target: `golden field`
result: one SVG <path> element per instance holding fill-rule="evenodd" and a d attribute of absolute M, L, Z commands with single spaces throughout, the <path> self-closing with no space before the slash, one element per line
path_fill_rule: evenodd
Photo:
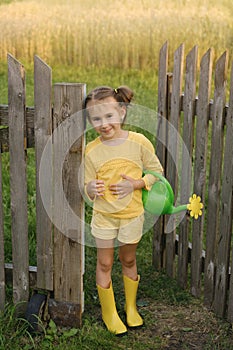
<path fill-rule="evenodd" d="M 68 64 L 82 67 L 87 66 L 147 69 L 157 69 L 159 51 L 164 42 L 168 41 L 171 55 L 180 44 L 184 42 L 186 54 L 194 45 L 198 45 L 200 57 L 210 47 L 214 48 L 216 58 L 220 56 L 225 49 L 229 49 L 230 59 L 233 46 L 232 31 L 233 2 L 229 0 L 166 0 L 111 0 L 49 0 L 25 0 L 19 1 L 1 0 L 0 5 L 0 61 L 6 61 L 7 51 L 21 61 L 32 62 L 35 53 L 49 64 Z"/>

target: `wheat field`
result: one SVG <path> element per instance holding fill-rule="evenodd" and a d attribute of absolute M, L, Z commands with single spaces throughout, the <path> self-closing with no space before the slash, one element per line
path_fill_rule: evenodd
<path fill-rule="evenodd" d="M 32 62 L 35 53 L 51 65 L 62 64 L 81 66 L 114 67 L 124 69 L 130 68 L 143 69 L 151 68 L 156 69 L 158 62 L 159 51 L 162 45 L 168 41 L 171 54 L 181 43 L 185 43 L 185 51 L 188 52 L 194 45 L 198 45 L 200 55 L 213 46 L 216 58 L 228 48 L 230 56 L 233 47 L 232 34 L 233 1 L 229 0 L 153 0 L 62 0 L 23 0 L 19 1 L 1 0 L 0 5 L 0 61 L 6 61 L 7 51 L 21 61 Z"/>

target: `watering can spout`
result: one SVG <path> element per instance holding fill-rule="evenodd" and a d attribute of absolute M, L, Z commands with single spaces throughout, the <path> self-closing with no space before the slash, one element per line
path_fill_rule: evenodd
<path fill-rule="evenodd" d="M 171 208 L 171 212 L 168 213 L 170 214 L 175 214 L 179 213 L 183 211 L 186 211 L 187 209 L 187 204 L 183 205 L 180 205 L 176 207 L 172 206 Z"/>
<path fill-rule="evenodd" d="M 174 194 L 172 188 L 170 184 L 165 177 L 160 174 L 153 171 L 145 171 L 144 174 L 151 174 L 160 180 L 155 182 L 150 191 L 148 191 L 145 189 L 142 190 L 142 199 L 145 210 L 155 215 L 172 214 L 180 213 L 180 212 L 190 210 L 190 215 L 196 219 L 201 215 L 202 215 L 202 211 L 203 205 L 199 196 L 193 195 L 189 200 L 189 204 L 180 205 L 176 207 L 173 205 L 174 201 Z"/>

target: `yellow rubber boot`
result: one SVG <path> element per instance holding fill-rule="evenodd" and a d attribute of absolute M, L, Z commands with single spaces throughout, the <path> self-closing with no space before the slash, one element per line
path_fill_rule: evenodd
<path fill-rule="evenodd" d="M 127 332 L 127 328 L 126 327 L 120 318 L 117 312 L 116 308 L 114 295 L 112 286 L 112 282 L 111 281 L 110 288 L 106 289 L 102 288 L 102 287 L 97 285 L 97 287 L 102 313 L 102 318 L 107 328 L 110 332 L 115 334 L 118 335 L 122 335 L 126 333 Z"/>
<path fill-rule="evenodd" d="M 126 276 L 123 276 L 124 285 L 125 291 L 125 300 L 126 298 L 125 310 L 127 318 L 127 323 L 129 327 L 139 327 L 143 325 L 143 320 L 139 314 L 137 310 L 136 301 L 137 292 L 140 279 L 140 277 L 138 274 L 138 279 L 139 280 L 135 281 L 131 279 Z"/>

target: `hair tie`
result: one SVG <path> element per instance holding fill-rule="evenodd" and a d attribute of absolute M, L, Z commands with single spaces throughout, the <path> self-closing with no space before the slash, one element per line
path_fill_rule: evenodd
<path fill-rule="evenodd" d="M 116 88 L 115 87 L 114 91 L 117 95 L 118 93 L 118 89 Z"/>

